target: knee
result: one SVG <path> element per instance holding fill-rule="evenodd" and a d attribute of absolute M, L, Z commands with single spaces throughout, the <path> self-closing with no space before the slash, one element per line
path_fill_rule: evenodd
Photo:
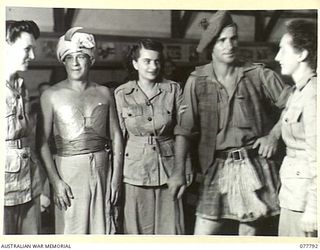
<path fill-rule="evenodd" d="M 220 221 L 205 219 L 198 216 L 197 216 L 195 224 L 194 233 L 194 235 L 214 235 L 219 233 L 221 226 L 222 223 Z"/>

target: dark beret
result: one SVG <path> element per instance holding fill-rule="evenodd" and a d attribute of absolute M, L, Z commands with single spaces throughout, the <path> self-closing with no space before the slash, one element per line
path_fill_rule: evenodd
<path fill-rule="evenodd" d="M 223 28 L 230 25 L 234 23 L 231 16 L 229 12 L 224 10 L 219 10 L 210 18 L 208 27 L 206 29 L 202 34 L 202 36 L 196 50 L 199 54 L 200 53 L 207 47 L 210 42 L 218 37 Z"/>

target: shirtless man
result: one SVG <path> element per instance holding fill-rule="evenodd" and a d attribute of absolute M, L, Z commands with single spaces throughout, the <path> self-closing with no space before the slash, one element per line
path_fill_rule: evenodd
<path fill-rule="evenodd" d="M 45 91 L 41 97 L 41 106 L 43 118 L 43 126 L 41 153 L 47 170 L 49 179 L 53 187 L 54 195 L 54 201 L 57 206 L 56 213 L 56 234 L 103 234 L 114 233 L 114 225 L 110 226 L 110 215 L 105 208 L 116 203 L 122 176 L 122 138 L 118 122 L 113 99 L 109 89 L 89 80 L 88 75 L 90 66 L 95 62 L 94 54 L 95 44 L 94 38 L 91 34 L 79 32 L 80 26 L 68 30 L 64 36 L 60 37 L 57 47 L 57 59 L 64 64 L 67 72 L 67 78 Z M 54 164 L 49 148 L 48 141 L 52 128 L 57 149 L 57 153 Z M 110 156 L 108 151 L 112 147 L 113 157 L 113 166 L 109 163 Z"/>

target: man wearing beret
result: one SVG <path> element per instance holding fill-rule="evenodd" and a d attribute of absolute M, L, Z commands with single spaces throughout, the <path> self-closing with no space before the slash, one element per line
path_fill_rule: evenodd
<path fill-rule="evenodd" d="M 105 234 L 114 233 L 115 227 L 108 208 L 117 201 L 122 172 L 122 137 L 118 123 L 113 99 L 109 89 L 89 80 L 89 69 L 95 61 L 94 53 L 95 43 L 93 35 L 81 31 L 82 27 L 74 27 L 67 31 L 59 40 L 57 47 L 57 59 L 64 64 L 67 74 L 67 78 L 44 91 L 41 97 L 41 105 L 43 120 L 43 124 L 41 152 L 54 193 L 54 201 L 57 207 L 55 217 L 56 221 L 55 225 L 56 233 L 61 234 Z M 52 128 L 53 129 L 57 152 L 54 162 L 48 144 Z M 112 148 L 113 158 L 113 167 L 110 161 L 110 148 Z"/>
<path fill-rule="evenodd" d="M 188 107 L 182 114 L 175 131 L 176 137 L 176 163 L 179 169 L 183 169 L 187 153 L 190 149 L 190 141 L 197 140 L 199 162 L 203 178 L 200 189 L 200 195 L 196 213 L 195 234 L 221 234 L 221 227 L 226 220 L 239 221 L 239 235 L 256 235 L 258 226 L 263 218 L 279 215 L 279 206 L 277 194 L 279 180 L 276 163 L 270 157 L 276 152 L 280 131 L 278 126 L 274 126 L 281 110 L 284 106 L 287 94 L 286 87 L 276 73 L 260 64 L 244 64 L 236 61 L 236 52 L 238 43 L 237 26 L 233 21 L 228 11 L 217 11 L 213 16 L 198 45 L 197 51 L 201 52 L 207 47 L 211 52 L 212 60 L 209 64 L 198 67 L 191 74 L 187 81 L 184 92 L 184 103 Z M 181 176 L 181 183 L 185 182 Z"/>

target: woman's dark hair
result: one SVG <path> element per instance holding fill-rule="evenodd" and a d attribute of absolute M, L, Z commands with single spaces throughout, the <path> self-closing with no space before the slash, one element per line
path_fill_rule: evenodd
<path fill-rule="evenodd" d="M 128 80 L 138 80 L 138 73 L 136 69 L 134 67 L 132 63 L 133 60 L 137 61 L 140 56 L 140 52 L 143 48 L 148 50 L 152 50 L 158 52 L 160 61 L 161 69 L 159 74 L 156 80 L 158 81 L 158 80 L 162 79 L 163 57 L 163 46 L 161 42 L 151 39 L 142 39 L 137 44 L 130 47 L 129 47 L 128 51 L 126 55 L 126 65 L 125 65 L 128 72 Z"/>
<path fill-rule="evenodd" d="M 17 21 L 11 20 L 7 20 L 6 23 L 6 40 L 9 44 L 14 43 L 20 36 L 22 32 L 26 32 L 33 35 L 36 40 L 40 35 L 40 30 L 38 26 L 34 21 L 28 20 Z"/>
<path fill-rule="evenodd" d="M 293 47 L 293 48 L 300 52 L 301 52 L 305 49 L 308 53 L 306 60 L 305 60 L 312 69 L 315 70 L 317 66 L 317 26 L 316 22 L 314 22 L 298 19 L 300 20 L 294 20 L 289 22 L 286 26 L 288 34 L 292 37 L 292 41 L 291 43 Z"/>

